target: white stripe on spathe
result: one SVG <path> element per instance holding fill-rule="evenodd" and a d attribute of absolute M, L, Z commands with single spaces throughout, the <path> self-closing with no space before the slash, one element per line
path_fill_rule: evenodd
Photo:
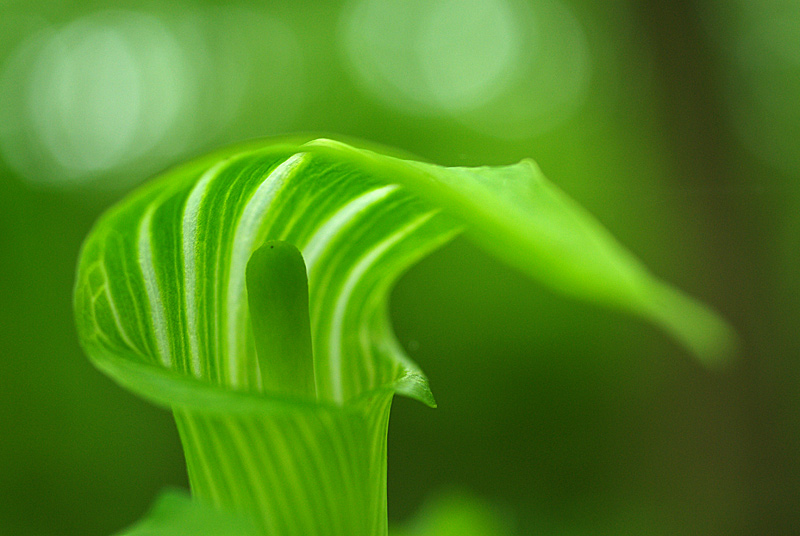
<path fill-rule="evenodd" d="M 349 201 L 339 209 L 320 226 L 302 249 L 303 256 L 310 282 L 315 279 L 319 270 L 319 259 L 323 253 L 331 244 L 336 236 L 343 231 L 362 213 L 368 208 L 375 205 L 384 200 L 391 194 L 399 190 L 400 185 L 387 185 L 364 193 Z M 310 319 L 312 328 L 317 325 L 321 311 L 322 304 L 318 301 L 310 306 Z"/>
<path fill-rule="evenodd" d="M 160 360 L 167 368 L 173 364 L 166 324 L 166 315 L 153 262 L 151 242 L 151 226 L 152 218 L 158 203 L 151 203 L 140 222 L 138 230 L 138 260 L 142 274 L 148 300 Z"/>
<path fill-rule="evenodd" d="M 344 402 L 343 398 L 342 371 L 342 333 L 344 318 L 351 295 L 357 284 L 370 267 L 378 261 L 381 255 L 432 218 L 436 213 L 435 211 L 424 214 L 410 222 L 380 242 L 367 253 L 363 255 L 350 271 L 337 297 L 331 324 L 329 343 L 329 359 L 330 377 L 333 399 L 339 403 Z"/>
<path fill-rule="evenodd" d="M 247 203 L 234 230 L 232 252 L 230 260 L 225 312 L 227 352 L 229 379 L 231 386 L 237 387 L 239 383 L 238 371 L 242 357 L 238 353 L 238 336 L 246 332 L 244 325 L 247 304 L 245 288 L 246 265 L 256 246 L 257 235 L 264 213 L 287 179 L 306 159 L 307 153 L 296 153 L 276 167 L 261 183 Z"/>
<path fill-rule="evenodd" d="M 104 263 L 98 263 L 97 266 L 101 273 L 104 280 L 103 289 L 103 294 L 105 294 L 108 304 L 118 332 L 123 341 L 132 350 L 141 354 L 141 350 L 135 345 L 125 329 L 123 325 L 121 317 L 112 293 L 106 268 Z"/>
<path fill-rule="evenodd" d="M 207 170 L 201 177 L 190 193 L 184 206 L 182 225 L 183 257 L 184 263 L 184 300 L 187 319 L 187 334 L 189 345 L 192 373 L 199 378 L 202 374 L 199 348 L 196 300 L 197 288 L 196 264 L 197 224 L 199 210 L 211 180 L 217 177 L 225 166 L 230 165 L 231 161 L 227 160 L 218 163 Z"/>
<path fill-rule="evenodd" d="M 399 189 L 399 185 L 388 185 L 367 192 L 353 199 L 340 208 L 319 227 L 303 249 L 303 256 L 309 275 L 313 270 L 317 260 L 332 238 L 338 234 L 358 213 L 370 206 L 384 199 L 393 192 Z"/>

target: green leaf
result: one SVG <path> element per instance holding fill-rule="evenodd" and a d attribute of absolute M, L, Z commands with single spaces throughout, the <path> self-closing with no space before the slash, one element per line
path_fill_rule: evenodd
<path fill-rule="evenodd" d="M 546 180 L 530 161 L 502 168 L 446 168 L 389 156 L 328 140 L 250 145 L 218 153 L 178 168 L 141 188 L 101 217 L 82 248 L 75 291 L 75 311 L 81 343 L 94 363 L 122 385 L 174 411 L 185 450 L 193 494 L 215 505 L 252 513 L 263 533 L 277 535 L 386 535 L 386 432 L 392 395 L 398 393 L 435 405 L 424 374 L 400 349 L 389 324 L 387 301 L 394 282 L 408 267 L 464 230 L 497 256 L 552 287 L 574 296 L 626 309 L 656 321 L 708 362 L 724 354 L 732 339 L 728 327 L 711 312 L 653 277 L 589 215 Z"/>
<path fill-rule="evenodd" d="M 183 492 L 175 490 L 166 490 L 160 495 L 144 518 L 133 526 L 119 533 L 118 536 L 196 536 L 202 534 L 218 536 L 258 536 L 258 532 L 251 521 L 241 514 L 223 511 L 200 502 L 194 501 Z"/>

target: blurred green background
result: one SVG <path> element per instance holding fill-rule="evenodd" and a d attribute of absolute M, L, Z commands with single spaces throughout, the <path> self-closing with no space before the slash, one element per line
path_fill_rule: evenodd
<path fill-rule="evenodd" d="M 455 165 L 502 164 L 533 156 L 551 179 L 591 210 L 656 273 L 716 307 L 731 320 L 743 340 L 739 360 L 725 372 L 707 372 L 657 330 L 633 318 L 552 295 L 459 239 L 409 272 L 394 292 L 392 311 L 399 339 L 428 374 L 440 406 L 435 412 L 403 398 L 395 401 L 389 439 L 389 504 L 391 521 L 401 523 L 451 490 L 476 496 L 525 535 L 759 535 L 800 533 L 800 282 L 800 0 L 346 0 L 294 1 L 0 0 L 0 531 L 2 535 L 107 535 L 135 521 L 165 485 L 187 486 L 182 454 L 171 415 L 136 399 L 93 369 L 77 345 L 70 305 L 74 266 L 81 241 L 100 212 L 152 174 L 218 145 L 256 136 L 301 132 L 341 133 L 401 148 L 437 163 Z"/>

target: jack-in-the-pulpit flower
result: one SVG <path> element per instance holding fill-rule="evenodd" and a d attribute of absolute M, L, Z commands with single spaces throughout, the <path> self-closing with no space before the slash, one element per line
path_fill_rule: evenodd
<path fill-rule="evenodd" d="M 658 324 L 707 362 L 725 355 L 732 339 L 727 326 L 706 308 L 655 278 L 596 221 L 544 178 L 532 161 L 496 168 L 448 168 L 388 156 L 324 139 L 306 142 L 262 142 L 221 152 L 180 167 L 143 186 L 103 216 L 86 240 L 80 259 L 75 295 L 75 310 L 81 342 L 94 363 L 123 386 L 174 412 L 186 456 L 192 494 L 199 502 L 248 516 L 256 533 L 277 536 L 382 536 L 386 534 L 386 439 L 391 398 L 398 393 L 435 405 L 424 374 L 403 352 L 392 333 L 386 303 L 394 281 L 415 262 L 462 231 L 501 259 L 560 292 L 636 313 Z"/>

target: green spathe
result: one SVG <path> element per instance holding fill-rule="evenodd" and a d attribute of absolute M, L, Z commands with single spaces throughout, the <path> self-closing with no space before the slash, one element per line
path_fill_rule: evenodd
<path fill-rule="evenodd" d="M 396 392 L 435 405 L 424 374 L 403 354 L 392 333 L 387 312 L 388 295 L 396 279 L 419 259 L 464 231 L 501 259 L 562 293 L 638 313 L 662 326 L 706 362 L 716 362 L 728 353 L 733 339 L 729 328 L 709 310 L 655 278 L 591 216 L 545 179 L 532 161 L 499 168 L 447 168 L 398 158 L 328 140 L 254 144 L 228 150 L 185 165 L 148 184 L 114 207 L 98 222 L 82 248 L 75 293 L 75 310 L 81 342 L 94 363 L 124 386 L 157 403 L 173 409 L 184 446 L 193 494 L 213 505 L 249 514 L 266 535 L 386 535 L 386 434 L 391 398 Z"/>

